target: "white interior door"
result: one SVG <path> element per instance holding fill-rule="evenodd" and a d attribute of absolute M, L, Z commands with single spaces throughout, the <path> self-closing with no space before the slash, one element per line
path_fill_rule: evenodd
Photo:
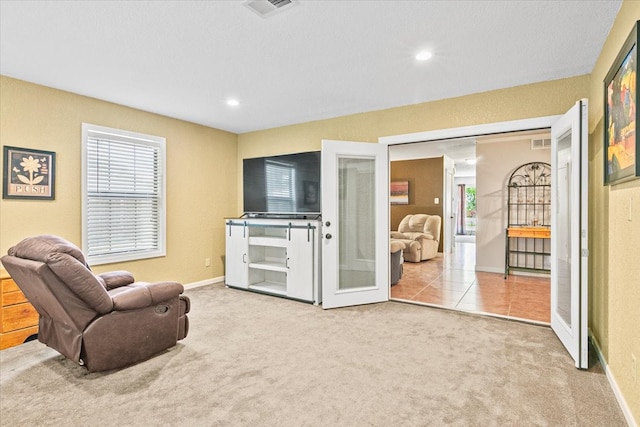
<path fill-rule="evenodd" d="M 389 299 L 389 208 L 388 149 L 386 145 L 378 144 L 322 140 L 322 219 L 323 223 L 322 254 L 322 289 L 323 309 L 386 301 Z"/>
<path fill-rule="evenodd" d="M 445 254 L 451 254 L 455 246 L 455 196 L 454 181 L 455 165 L 454 160 L 445 155 L 443 156 L 444 164 L 444 183 L 443 200 L 440 202 L 443 203 L 444 233 L 444 246 L 443 246 Z"/>
<path fill-rule="evenodd" d="M 574 360 L 577 368 L 588 369 L 588 302 L 587 298 L 588 279 L 588 165 L 587 100 L 581 100 L 551 127 L 552 141 L 552 196 L 553 210 L 551 225 L 551 326 Z"/>

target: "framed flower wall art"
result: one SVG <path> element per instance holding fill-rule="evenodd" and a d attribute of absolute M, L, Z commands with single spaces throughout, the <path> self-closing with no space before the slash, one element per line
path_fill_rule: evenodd
<path fill-rule="evenodd" d="M 55 199 L 55 153 L 47 151 L 5 146 L 3 151 L 3 198 L 8 199 Z"/>

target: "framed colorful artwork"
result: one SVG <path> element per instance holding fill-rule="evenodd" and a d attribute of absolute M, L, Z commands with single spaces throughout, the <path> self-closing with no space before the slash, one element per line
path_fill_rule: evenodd
<path fill-rule="evenodd" d="M 638 37 L 638 20 L 631 32 L 604 80 L 604 163 L 604 183 L 608 185 L 623 182 L 640 176 L 640 163 L 636 157 L 640 148 L 636 126 L 638 116 L 637 107 L 637 83 Z"/>
<path fill-rule="evenodd" d="M 47 151 L 5 146 L 3 151 L 3 198 L 8 199 L 48 199 L 53 200 L 55 197 L 54 175 L 55 169 L 55 153 Z"/>
<path fill-rule="evenodd" d="M 409 181 L 392 181 L 390 184 L 390 204 L 409 204 Z"/>

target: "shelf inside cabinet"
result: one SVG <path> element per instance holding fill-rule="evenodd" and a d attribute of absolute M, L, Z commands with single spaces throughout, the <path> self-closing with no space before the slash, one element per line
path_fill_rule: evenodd
<path fill-rule="evenodd" d="M 254 284 L 249 286 L 250 289 L 269 293 L 271 294 L 275 294 L 283 296 L 287 296 L 286 285 L 281 283 L 269 282 L 266 281 Z"/>
<path fill-rule="evenodd" d="M 262 260 L 264 261 L 253 262 L 249 263 L 249 268 L 264 270 L 270 271 L 285 272 L 288 270 L 285 262 L 280 261 Z"/>
<path fill-rule="evenodd" d="M 551 252 L 528 251 L 530 250 L 511 250 L 510 253 L 513 254 L 522 254 L 539 255 L 548 256 L 552 255 L 549 253 Z"/>
<path fill-rule="evenodd" d="M 284 237 L 253 236 L 249 237 L 249 245 L 260 246 L 287 247 L 287 241 Z"/>

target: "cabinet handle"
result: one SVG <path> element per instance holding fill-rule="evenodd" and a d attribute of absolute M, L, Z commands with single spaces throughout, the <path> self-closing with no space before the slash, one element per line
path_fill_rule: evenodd
<path fill-rule="evenodd" d="M 243 263 L 247 264 L 245 263 L 247 263 L 246 260 L 246 253 L 244 253 L 242 259 Z"/>
<path fill-rule="evenodd" d="M 326 239 L 331 239 L 333 236 L 329 233 L 328 233 L 325 235 Z"/>
<path fill-rule="evenodd" d="M 288 263 L 290 258 L 287 257 L 285 261 L 285 268 L 289 269 L 289 267 Z"/>

